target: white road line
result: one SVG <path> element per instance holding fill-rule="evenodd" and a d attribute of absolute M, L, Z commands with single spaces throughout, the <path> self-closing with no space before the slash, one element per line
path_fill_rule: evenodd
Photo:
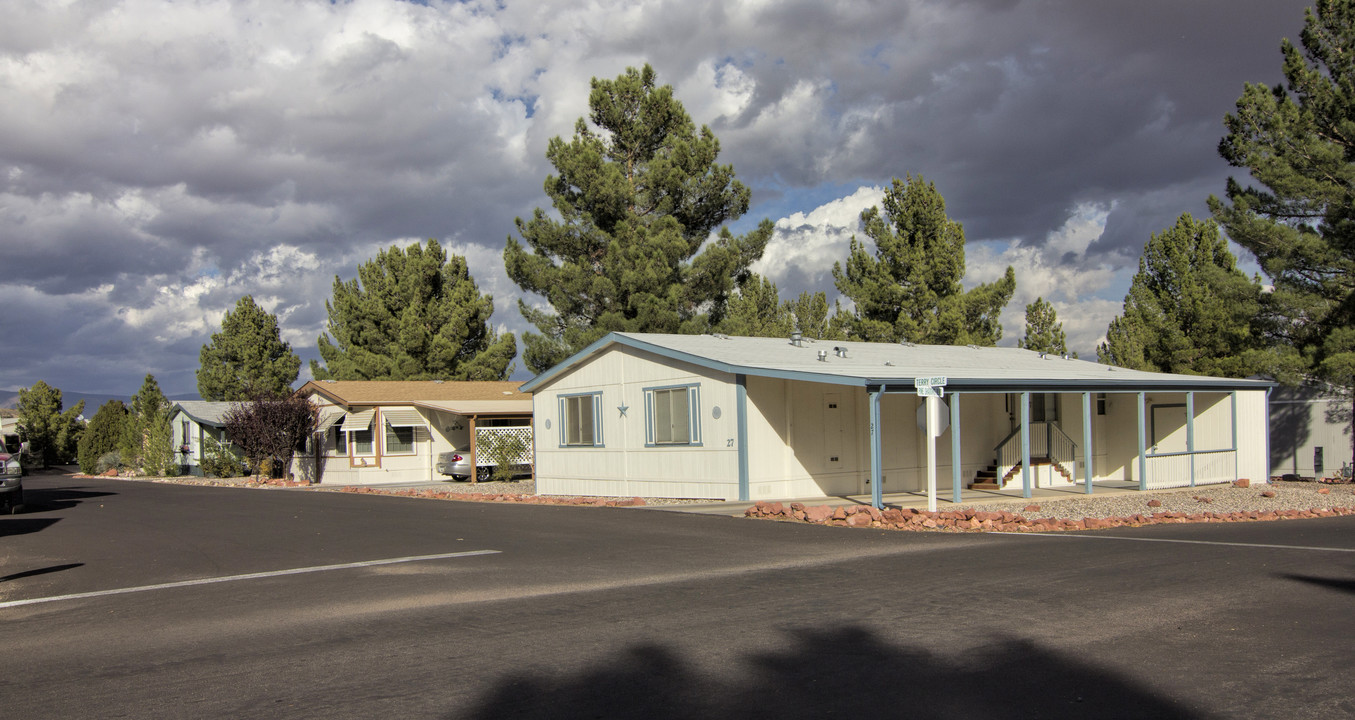
<path fill-rule="evenodd" d="M 114 595 L 255 579 L 387 565 L 414 562 L 497 554 L 501 552 L 496 550 L 478 550 L 472 551 L 386 559 L 254 573 L 140 586 L 4 602 L 0 602 L 0 609 L 67 600 L 82 599 Z"/>
<path fill-rule="evenodd" d="M 1086 535 L 1067 533 L 1032 533 L 1010 532 L 994 532 L 990 534 L 1012 536 L 1053 538 L 1060 537 L 1092 539 L 1188 544 L 1293 550 L 1338 552 L 1355 553 L 1355 548 L 1340 548 L 1309 546 L 1296 546 L 1272 544 L 1246 543 L 1155 538 L 1146 538 L 1098 535 Z"/>

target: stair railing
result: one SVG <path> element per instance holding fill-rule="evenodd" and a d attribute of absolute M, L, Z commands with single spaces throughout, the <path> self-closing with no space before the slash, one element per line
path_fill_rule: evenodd
<path fill-rule="evenodd" d="M 1076 458 L 1077 446 L 1056 423 L 1047 421 L 1029 423 L 1030 452 L 1031 458 L 1046 458 L 1057 467 L 1062 474 L 1069 476 L 1067 468 Z M 1018 426 L 994 448 L 997 464 L 997 475 L 1000 481 L 1010 478 L 1014 470 L 1020 467 L 1022 462 L 1021 443 L 1021 431 Z"/>

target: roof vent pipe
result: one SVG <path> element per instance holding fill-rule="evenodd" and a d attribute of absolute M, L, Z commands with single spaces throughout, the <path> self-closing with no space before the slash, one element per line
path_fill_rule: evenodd
<path fill-rule="evenodd" d="M 827 358 L 827 350 L 819 350 L 817 354 L 818 360 L 821 362 L 826 362 Z"/>
<path fill-rule="evenodd" d="M 798 347 L 803 347 L 803 341 L 801 332 L 797 331 L 793 331 L 790 336 L 790 342 L 793 346 Z"/>
<path fill-rule="evenodd" d="M 834 352 L 837 357 L 843 358 L 847 358 L 847 348 L 839 346 L 834 346 Z"/>

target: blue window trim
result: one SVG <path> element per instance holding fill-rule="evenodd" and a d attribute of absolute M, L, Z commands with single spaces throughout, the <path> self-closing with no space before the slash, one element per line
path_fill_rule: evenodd
<path fill-rule="evenodd" d="M 602 396 L 602 391 L 585 392 L 562 394 L 557 396 L 558 404 L 559 448 L 593 448 L 604 447 L 601 400 Z M 593 410 L 593 444 L 570 444 L 566 442 L 568 425 L 567 420 L 568 416 L 566 408 L 568 398 L 592 397 Z"/>
<path fill-rule="evenodd" d="M 700 383 L 682 383 L 648 387 L 643 388 L 645 433 L 645 447 L 702 447 L 701 422 Z M 660 443 L 656 441 L 654 410 L 654 391 L 686 389 L 688 393 L 688 415 L 689 441 L 685 443 Z"/>

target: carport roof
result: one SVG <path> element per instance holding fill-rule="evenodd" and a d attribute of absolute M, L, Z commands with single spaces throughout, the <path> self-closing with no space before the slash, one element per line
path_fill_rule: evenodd
<path fill-rule="evenodd" d="M 692 335 L 625 333 L 610 334 L 521 386 L 524 393 L 538 390 L 609 347 L 620 346 L 726 373 L 855 386 L 881 387 L 890 392 L 913 392 L 916 378 L 945 377 L 948 391 L 995 392 L 1031 390 L 1121 392 L 1162 390 L 1199 391 L 1263 390 L 1274 385 L 1267 381 L 1183 375 L 1137 371 L 1018 348 L 898 344 L 804 339 L 799 347 L 786 338 L 732 337 L 720 335 Z"/>

